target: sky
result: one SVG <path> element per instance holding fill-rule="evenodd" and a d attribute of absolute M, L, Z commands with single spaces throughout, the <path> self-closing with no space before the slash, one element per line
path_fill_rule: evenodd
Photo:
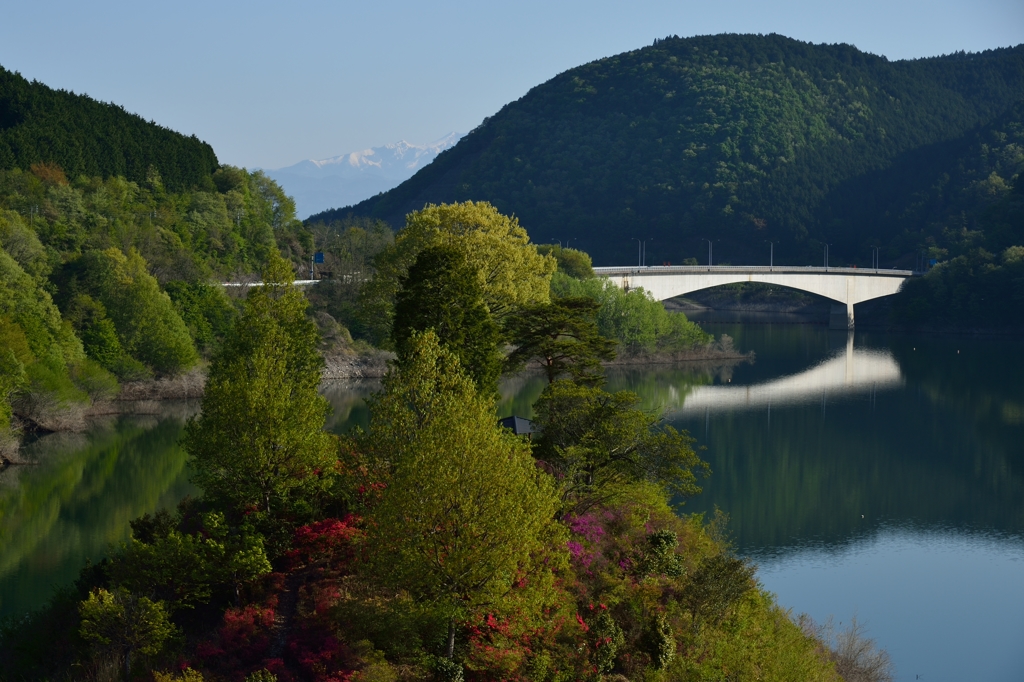
<path fill-rule="evenodd" d="M 659 0 L 620 2 L 597 0 L 519 0 L 515 2 L 378 0 L 358 2 L 319 0 L 266 1 L 82 2 L 35 0 L 4 6 L 0 23 L 0 66 L 54 87 L 84 93 L 211 143 L 221 162 L 251 168 L 279 168 L 307 158 L 320 159 L 401 140 L 423 144 L 454 131 L 465 133 L 534 86 L 574 66 L 651 44 L 656 38 L 724 33 L 778 33 L 813 43 L 845 43 L 896 60 L 1024 44 L 1024 0 L 776 0 Z"/>

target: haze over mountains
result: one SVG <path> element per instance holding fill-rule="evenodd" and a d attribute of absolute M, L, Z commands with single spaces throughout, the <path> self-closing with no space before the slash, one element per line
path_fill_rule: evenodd
<path fill-rule="evenodd" d="M 775 242 L 775 263 L 802 265 L 821 262 L 822 246 L 828 242 L 834 262 L 870 264 L 873 246 L 883 246 L 883 263 L 913 267 L 923 248 L 953 249 L 944 236 L 952 221 L 971 231 L 983 208 L 1014 183 L 1024 164 L 1020 100 L 1024 99 L 1024 46 L 896 62 L 843 45 L 815 45 L 776 35 L 720 35 L 658 40 L 652 45 L 570 69 L 511 102 L 406 182 L 382 195 L 310 218 L 327 221 L 351 214 L 380 218 L 399 228 L 406 213 L 431 203 L 484 199 L 516 217 L 538 241 L 565 240 L 593 254 L 596 264 L 623 264 L 636 257 L 634 238 L 648 240 L 648 263 L 677 262 L 692 256 L 706 263 L 707 239 L 715 240 L 715 262 L 768 263 L 768 240 Z M 985 247 L 1000 250 L 1024 237 L 1013 232 Z"/>
<path fill-rule="evenodd" d="M 295 201 L 297 216 L 303 219 L 312 214 L 336 207 L 354 204 L 393 188 L 426 166 L 441 152 L 455 145 L 464 134 L 453 132 L 435 141 L 421 146 L 405 141 L 348 153 L 321 160 L 305 160 L 288 167 L 263 171 L 278 182 Z"/>

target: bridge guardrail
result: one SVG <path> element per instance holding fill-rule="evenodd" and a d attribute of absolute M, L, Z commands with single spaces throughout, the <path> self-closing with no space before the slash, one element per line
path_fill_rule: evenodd
<path fill-rule="evenodd" d="M 906 277 L 916 275 L 915 271 L 875 268 L 860 268 L 805 266 L 701 266 L 631 266 L 593 267 L 595 274 L 607 276 L 612 275 L 675 274 L 710 272 L 727 273 L 769 272 L 791 274 L 841 274 Z"/>

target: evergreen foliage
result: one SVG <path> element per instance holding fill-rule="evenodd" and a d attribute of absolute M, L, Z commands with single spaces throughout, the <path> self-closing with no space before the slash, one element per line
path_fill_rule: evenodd
<path fill-rule="evenodd" d="M 437 246 L 424 249 L 402 279 L 396 298 L 393 340 L 400 357 L 406 357 L 415 334 L 433 330 L 441 345 L 458 358 L 460 365 L 474 381 L 481 392 L 493 394 L 497 392 L 497 381 L 502 369 L 503 357 L 498 345 L 499 330 L 484 302 L 482 288 L 475 268 L 469 265 L 463 251 L 449 247 Z"/>
<path fill-rule="evenodd" d="M 601 383 L 600 362 L 615 358 L 615 342 L 601 335 L 594 319 L 600 307 L 599 303 L 588 297 L 555 298 L 551 303 L 525 307 L 507 323 L 510 339 L 517 346 L 507 357 L 508 370 L 515 371 L 534 359 L 546 374 L 549 384 L 567 374 L 580 383 Z"/>
<path fill-rule="evenodd" d="M 536 421 L 541 434 L 535 446 L 535 456 L 557 475 L 565 510 L 581 513 L 620 494 L 623 484 L 650 482 L 665 486 L 678 500 L 700 493 L 697 476 L 710 474 L 709 466 L 698 457 L 693 448 L 694 439 L 686 432 L 680 432 L 670 426 L 658 424 L 658 418 L 637 408 L 639 396 L 626 391 L 608 393 L 600 388 L 576 384 L 568 380 L 559 380 L 548 385 L 535 405 Z"/>
<path fill-rule="evenodd" d="M 155 171 L 173 192 L 209 186 L 211 176 L 219 165 L 212 147 L 193 136 L 188 137 L 148 121 L 116 105 L 99 102 L 87 96 L 50 88 L 36 81 L 29 82 L 19 74 L 0 68 L 0 170 L 20 169 L 28 170 L 31 165 L 41 163 L 56 164 L 69 176 L 123 177 L 141 184 Z"/>

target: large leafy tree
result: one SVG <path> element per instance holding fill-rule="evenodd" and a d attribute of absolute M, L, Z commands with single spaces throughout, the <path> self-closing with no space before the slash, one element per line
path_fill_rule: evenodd
<path fill-rule="evenodd" d="M 533 360 L 539 363 L 550 383 L 565 375 L 571 375 L 577 382 L 600 383 L 600 361 L 613 359 L 615 355 L 615 342 L 605 338 L 600 334 L 595 319 L 601 304 L 588 297 L 557 298 L 550 303 L 526 307 L 507 322 L 510 338 L 517 347 L 508 357 L 508 366 L 513 370 Z"/>
<path fill-rule="evenodd" d="M 549 283 L 556 266 L 555 258 L 538 254 L 536 246 L 530 243 L 526 230 L 520 226 L 516 218 L 503 215 L 488 202 L 468 202 L 453 204 L 430 205 L 407 216 L 405 228 L 399 232 L 393 244 L 389 245 L 376 259 L 376 271 L 372 280 L 365 285 L 361 295 L 366 323 L 377 341 L 386 341 L 394 318 L 395 299 L 402 280 L 422 250 L 433 245 L 451 246 L 464 249 L 469 265 L 475 269 L 483 291 L 484 300 L 493 316 L 500 322 L 518 307 L 547 301 L 549 297 Z"/>
<path fill-rule="evenodd" d="M 280 258 L 273 260 L 264 275 L 264 286 L 252 290 L 232 333 L 212 363 L 200 414 L 186 425 L 184 444 L 190 455 L 195 481 L 207 495 L 238 511 L 255 508 L 270 514 L 274 506 L 288 503 L 292 493 L 316 484 L 318 473 L 329 469 L 334 460 L 331 451 L 331 437 L 322 430 L 330 404 L 317 393 L 323 361 L 317 351 L 318 330 L 305 314 L 307 303 L 301 291 L 294 287 L 291 268 Z"/>
<path fill-rule="evenodd" d="M 480 394 L 461 368 L 456 356 L 442 347 L 433 331 L 411 337 L 404 361 L 385 380 L 383 391 L 372 400 L 370 431 L 359 442 L 385 486 L 379 501 L 368 512 L 369 573 L 376 579 L 408 591 L 420 601 L 434 605 L 449 616 L 448 657 L 452 656 L 455 620 L 483 607 L 499 608 L 516 581 L 523 576 L 553 530 L 557 500 L 550 477 L 536 468 L 527 443 L 496 424 L 492 397 Z"/>
<path fill-rule="evenodd" d="M 175 631 L 162 602 L 154 602 L 145 597 L 139 597 L 121 589 L 111 592 L 101 588 L 89 594 L 87 599 L 80 603 L 79 610 L 81 618 L 80 633 L 83 638 L 91 643 L 98 652 L 108 652 L 123 661 L 126 679 L 131 679 L 132 656 L 136 653 L 153 655 L 160 651 L 166 641 Z"/>
<path fill-rule="evenodd" d="M 624 484 L 646 481 L 662 484 L 677 497 L 691 496 L 700 492 L 696 476 L 711 473 L 707 463 L 700 459 L 693 448 L 694 439 L 685 431 L 680 432 L 670 426 L 659 426 L 657 417 L 637 408 L 638 395 L 625 391 L 610 393 L 599 388 L 559 379 L 548 386 L 535 405 L 536 419 L 541 432 L 533 453 L 560 479 L 564 509 L 579 513 L 616 495 Z"/>
<path fill-rule="evenodd" d="M 484 302 L 481 285 L 473 267 L 469 265 L 462 250 L 445 246 L 432 246 L 421 252 L 405 277 L 397 294 L 393 339 L 400 356 L 406 354 L 415 333 L 432 329 L 441 344 L 458 358 L 460 364 L 483 392 L 495 393 L 502 367 L 503 357 L 498 347 L 499 331 Z"/>

